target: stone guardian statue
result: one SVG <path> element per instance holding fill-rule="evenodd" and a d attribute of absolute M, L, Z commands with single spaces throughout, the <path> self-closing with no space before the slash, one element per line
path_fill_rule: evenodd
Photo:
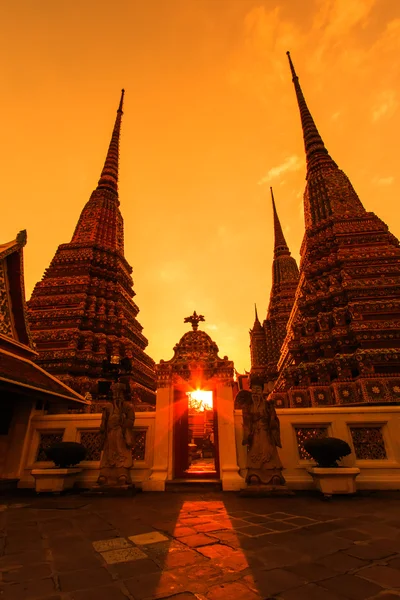
<path fill-rule="evenodd" d="M 130 472 L 133 465 L 132 450 L 134 443 L 133 429 L 135 418 L 134 406 L 127 400 L 130 396 L 129 384 L 118 381 L 111 384 L 112 402 L 108 402 L 103 409 L 100 431 L 104 435 L 103 450 L 100 465 L 100 474 L 97 482 L 99 486 L 108 486 L 115 487 L 128 486 L 132 484 Z"/>
<path fill-rule="evenodd" d="M 245 390 L 240 391 L 236 397 L 236 405 L 242 409 L 243 431 L 243 439 L 242 444 L 247 446 L 247 467 L 246 482 L 248 487 L 244 490 L 242 495 L 271 495 L 267 492 L 275 493 L 280 492 L 286 495 L 291 493 L 286 487 L 282 472 L 283 468 L 277 449 L 281 448 L 280 423 L 273 403 L 266 400 L 266 396 L 263 392 L 263 382 L 253 378 L 251 382 L 251 391 Z"/>

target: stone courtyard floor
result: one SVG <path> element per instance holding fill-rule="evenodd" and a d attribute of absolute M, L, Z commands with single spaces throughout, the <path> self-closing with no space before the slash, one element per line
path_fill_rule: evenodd
<path fill-rule="evenodd" d="M 235 494 L 139 494 L 132 498 L 103 498 L 74 495 L 57 497 L 3 496 L 0 500 L 0 599 L 5 600 L 39 599 L 54 600 L 144 600 L 167 598 L 178 600 L 251 600 L 282 599 L 287 600 L 400 599 L 400 537 L 399 492 L 366 494 L 356 497 L 344 497 L 325 502 L 317 495 L 298 494 L 294 497 L 267 499 L 241 498 Z"/>

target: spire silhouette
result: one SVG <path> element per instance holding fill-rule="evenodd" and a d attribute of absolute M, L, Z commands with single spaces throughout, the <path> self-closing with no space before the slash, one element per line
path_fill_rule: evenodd
<path fill-rule="evenodd" d="M 119 146 L 121 122 L 123 111 L 123 102 L 125 90 L 122 88 L 121 96 L 114 127 L 104 166 L 98 184 L 98 188 L 106 188 L 118 193 L 118 179 L 119 157 Z"/>
<path fill-rule="evenodd" d="M 300 113 L 306 155 L 307 167 L 310 168 L 318 164 L 321 160 L 325 162 L 331 162 L 335 164 L 333 160 L 330 156 L 319 133 L 312 116 L 309 110 L 299 82 L 289 51 L 288 50 L 287 54 L 292 75 L 292 79 L 295 90 Z"/>
<path fill-rule="evenodd" d="M 102 248 L 117 249 L 123 254 L 124 248 L 123 220 L 119 210 L 118 185 L 119 153 L 119 146 L 121 123 L 123 108 L 124 90 L 122 90 L 116 118 L 104 166 L 97 187 L 92 193 L 90 198 L 83 209 L 73 235 L 71 242 L 95 244 Z"/>
<path fill-rule="evenodd" d="M 273 191 L 272 187 L 270 187 L 272 203 L 273 210 L 274 226 L 274 256 L 285 254 L 289 254 L 289 250 L 285 239 L 279 218 L 277 212 L 274 197 Z"/>
<path fill-rule="evenodd" d="M 305 224 L 308 231 L 331 217 L 341 218 L 358 217 L 365 214 L 365 210 L 347 176 L 338 167 L 329 154 L 319 133 L 306 102 L 289 52 L 287 52 L 288 59 L 300 113 L 306 157 L 307 171 L 307 184 L 304 196 Z"/>

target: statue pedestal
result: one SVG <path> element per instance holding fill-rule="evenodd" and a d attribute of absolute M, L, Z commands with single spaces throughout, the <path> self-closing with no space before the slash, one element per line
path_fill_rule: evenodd
<path fill-rule="evenodd" d="M 138 492 L 134 484 L 129 484 L 125 485 L 118 486 L 106 485 L 101 486 L 99 485 L 94 485 L 91 489 L 84 492 L 83 495 L 88 496 L 102 496 L 106 497 L 125 496 L 133 496 Z"/>
<path fill-rule="evenodd" d="M 262 497 L 285 496 L 293 496 L 295 493 L 284 485 L 262 485 L 252 484 L 243 489 L 238 494 L 243 497 Z"/>

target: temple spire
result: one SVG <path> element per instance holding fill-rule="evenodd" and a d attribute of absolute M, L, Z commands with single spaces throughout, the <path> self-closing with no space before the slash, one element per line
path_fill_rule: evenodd
<path fill-rule="evenodd" d="M 272 187 L 270 187 L 272 203 L 273 210 L 274 226 L 274 255 L 275 257 L 284 253 L 288 255 L 289 251 L 283 232 L 276 208 L 273 191 Z"/>
<path fill-rule="evenodd" d="M 299 79 L 296 73 L 289 51 L 287 51 L 287 54 L 292 75 L 292 79 L 294 86 L 298 103 L 301 119 L 306 156 L 307 166 L 308 170 L 322 161 L 335 164 L 333 160 L 330 156 L 319 133 L 305 100 L 302 90 L 299 83 Z"/>
<path fill-rule="evenodd" d="M 118 178 L 119 156 L 119 142 L 120 136 L 121 120 L 123 113 L 123 102 L 125 90 L 122 88 L 121 96 L 114 127 L 108 151 L 102 172 L 98 184 L 98 189 L 106 188 L 118 194 Z"/>
<path fill-rule="evenodd" d="M 307 183 L 304 198 L 305 224 L 307 231 L 311 231 L 315 226 L 332 218 L 342 218 L 359 217 L 365 214 L 365 210 L 347 176 L 338 167 L 329 154 L 318 131 L 307 105 L 295 70 L 289 52 L 287 52 L 291 72 L 300 113 L 306 155 L 307 171 L 306 179 Z"/>

